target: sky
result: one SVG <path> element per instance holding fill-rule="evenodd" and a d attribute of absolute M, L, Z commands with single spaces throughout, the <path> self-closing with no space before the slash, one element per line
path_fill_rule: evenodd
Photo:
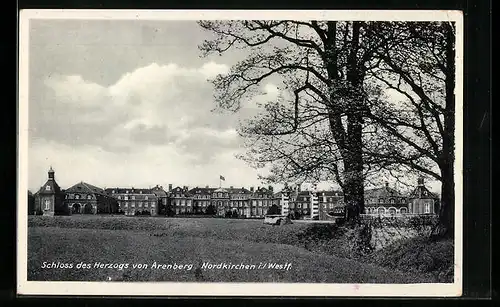
<path fill-rule="evenodd" d="M 48 167 L 53 166 L 59 186 L 65 188 L 82 181 L 102 187 L 120 186 L 127 187 L 148 187 L 157 185 L 218 186 L 220 174 L 226 178 L 222 186 L 259 186 L 257 172 L 234 156 L 242 151 L 242 142 L 236 132 L 237 122 L 256 113 L 256 103 L 261 99 L 272 99 L 277 96 L 276 86 L 266 83 L 262 85 L 263 94 L 243 107 L 238 114 L 214 112 L 212 86 L 208 79 L 225 72 L 244 55 L 235 53 L 219 57 L 202 58 L 197 46 L 209 35 L 193 21 L 175 21 L 33 20 L 30 25 L 29 90 L 29 190 L 36 190 L 46 181 Z"/>
<path fill-rule="evenodd" d="M 278 98 L 279 91 L 274 83 L 262 83 L 262 94 L 248 102 L 236 113 L 214 111 L 213 89 L 209 79 L 226 72 L 234 64 L 246 56 L 242 51 L 202 58 L 197 46 L 212 36 L 193 21 L 99 20 L 39 20 L 30 20 L 29 51 L 28 189 L 35 191 L 47 180 L 47 171 L 51 166 L 55 171 L 56 180 L 63 189 L 82 181 L 101 187 L 149 187 L 160 185 L 165 188 L 170 184 L 177 186 L 219 186 L 219 175 L 225 176 L 222 186 L 246 187 L 263 185 L 258 179 L 259 172 L 235 156 L 243 152 L 242 141 L 236 133 L 238 122 L 251 117 L 259 111 L 256 104 Z M 333 186 L 328 183 L 323 189 Z"/>

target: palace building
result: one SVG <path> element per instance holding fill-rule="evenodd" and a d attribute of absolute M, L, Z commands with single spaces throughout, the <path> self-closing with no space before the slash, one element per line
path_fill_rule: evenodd
<path fill-rule="evenodd" d="M 65 190 L 61 189 L 55 179 L 55 173 L 51 166 L 48 172 L 48 179 L 33 196 L 28 190 L 28 214 L 50 215 L 95 214 L 160 215 L 206 214 L 211 215 L 250 218 L 262 218 L 270 212 L 286 215 L 296 219 L 316 219 L 325 220 L 340 215 L 345 211 L 342 192 L 330 190 L 317 191 L 316 189 L 302 191 L 300 185 L 293 187 L 287 185 L 276 194 L 272 186 L 264 187 L 225 187 L 214 188 L 208 186 L 191 188 L 178 186 L 174 188 L 169 183 L 168 192 L 158 185 L 152 188 L 110 188 L 102 189 L 85 182 L 80 182 Z M 423 178 L 419 178 L 415 189 L 410 194 L 405 195 L 390 187 L 388 183 L 379 188 L 365 190 L 365 214 L 376 215 L 433 214 L 439 213 L 439 196 L 433 193 L 425 187 Z"/>
<path fill-rule="evenodd" d="M 412 214 L 439 214 L 439 197 L 435 194 L 431 192 L 425 187 L 424 183 L 424 179 L 422 177 L 417 180 L 417 187 L 410 193 L 409 197 L 408 208 L 408 212 Z"/>
<path fill-rule="evenodd" d="M 408 197 L 399 193 L 396 189 L 389 187 L 387 181 L 383 187 L 365 190 L 365 214 L 393 215 L 405 214 L 408 213 Z"/>
<path fill-rule="evenodd" d="M 160 202 L 166 201 L 166 198 L 160 198 L 156 195 L 162 195 L 160 187 L 157 188 L 155 194 L 153 189 L 131 188 L 107 188 L 105 191 L 108 196 L 110 196 L 117 201 L 119 207 L 118 211 L 126 215 L 149 215 L 153 216 L 158 215 Z"/>
<path fill-rule="evenodd" d="M 157 214 L 161 214 L 165 212 L 168 202 L 168 195 L 166 191 L 164 190 L 162 186 L 157 185 L 151 189 L 151 192 L 156 195 L 158 201 L 157 210 Z"/>
<path fill-rule="evenodd" d="M 50 216 L 62 214 L 65 212 L 63 203 L 64 199 L 64 192 L 57 183 L 55 179 L 55 173 L 51 166 L 48 172 L 48 179 L 44 185 L 40 187 L 40 188 L 34 197 L 35 199 L 34 207 L 36 215 L 46 215 Z"/>
<path fill-rule="evenodd" d="M 187 214 L 193 212 L 192 202 L 192 198 L 187 186 L 181 187 L 179 186 L 175 188 L 171 189 L 169 184 L 169 194 L 168 192 L 169 200 L 169 204 L 176 214 Z"/>
<path fill-rule="evenodd" d="M 203 188 L 196 187 L 190 190 L 189 189 L 189 194 L 192 199 L 192 208 L 194 214 L 205 214 L 211 205 L 211 196 L 215 188 L 211 188 L 207 186 Z M 216 207 L 212 207 L 214 210 L 215 213 L 215 208 Z"/>
<path fill-rule="evenodd" d="M 119 212 L 119 206 L 117 200 L 106 193 L 103 189 L 82 181 L 65 190 L 64 206 L 66 214 L 74 215 L 75 214 L 115 214 Z"/>

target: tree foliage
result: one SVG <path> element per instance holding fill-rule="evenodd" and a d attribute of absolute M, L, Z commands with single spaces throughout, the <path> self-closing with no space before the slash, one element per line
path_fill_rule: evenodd
<path fill-rule="evenodd" d="M 214 38 L 203 42 L 199 47 L 204 55 L 216 53 L 220 55 L 232 50 L 244 50 L 247 54 L 246 58 L 233 65 L 228 74 L 220 75 L 213 80 L 217 107 L 237 111 L 256 96 L 264 82 L 280 83 L 280 96 L 275 100 L 264 103 L 258 116 L 241 124 L 239 131 L 246 141 L 248 151 L 241 157 L 257 168 L 271 167 L 271 174 L 262 178 L 272 182 L 332 180 L 339 184 L 344 193 L 344 200 L 348 207 L 348 219 L 356 218 L 364 209 L 364 186 L 371 177 L 386 173 L 396 176 L 417 173 L 442 181 L 442 209 L 440 213 L 443 229 L 452 230 L 454 196 L 453 165 L 454 161 L 455 71 L 455 30 L 453 24 L 445 22 L 374 22 L 344 21 L 249 20 L 243 21 L 200 21 L 198 25 L 214 34 Z"/>
<path fill-rule="evenodd" d="M 217 53 L 222 54 L 231 49 L 249 49 L 248 57 L 233 66 L 228 74 L 218 76 L 214 81 L 216 102 L 220 108 L 238 110 L 241 105 L 256 95 L 263 81 L 273 78 L 281 82 L 280 88 L 284 93 L 278 100 L 266 103 L 260 115 L 241 126 L 240 133 L 248 142 L 249 151 L 243 158 L 257 167 L 262 167 L 272 162 L 271 176 L 264 178 L 269 181 L 307 180 L 311 181 L 334 180 L 343 188 L 347 203 L 352 205 L 354 217 L 363 211 L 363 186 L 362 135 L 365 94 L 360 89 L 365 71 L 363 63 L 375 49 L 361 39 L 364 33 L 360 22 L 281 21 L 200 21 L 199 25 L 217 35 L 215 39 L 206 41 L 200 47 L 204 54 Z"/>
<path fill-rule="evenodd" d="M 442 182 L 440 217 L 443 235 L 453 233 L 454 194 L 455 106 L 455 29 L 453 24 L 446 22 L 405 22 L 403 23 L 375 23 L 371 30 L 374 37 L 384 42 L 374 55 L 372 68 L 367 75 L 367 81 L 384 87 L 387 93 L 393 93 L 392 99 L 381 97 L 370 108 L 370 112 L 367 116 L 377 131 L 371 142 L 365 142 L 364 150 L 373 159 L 369 162 L 376 164 L 389 171 L 415 171 Z"/>

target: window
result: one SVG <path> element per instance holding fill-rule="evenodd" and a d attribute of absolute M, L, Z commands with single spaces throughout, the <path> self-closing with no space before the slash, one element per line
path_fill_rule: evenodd
<path fill-rule="evenodd" d="M 89 194 L 87 198 L 89 199 L 92 199 L 92 196 L 90 195 Z"/>
<path fill-rule="evenodd" d="M 52 190 L 51 189 L 51 188 L 48 184 L 46 187 L 47 192 L 48 191 Z"/>
<path fill-rule="evenodd" d="M 124 200 L 128 200 L 128 196 L 124 196 Z"/>
<path fill-rule="evenodd" d="M 148 196 L 145 196 L 145 200 L 148 200 Z"/>
<path fill-rule="evenodd" d="M 45 200 L 45 210 L 49 210 L 50 208 L 50 200 L 46 199 L 48 200 Z"/>
<path fill-rule="evenodd" d="M 381 199 L 379 199 L 379 203 L 384 203 L 384 201 L 381 197 Z"/>
<path fill-rule="evenodd" d="M 120 200 L 121 198 L 121 196 L 116 197 Z"/>
<path fill-rule="evenodd" d="M 131 196 L 131 199 L 134 200 L 135 200 L 135 196 Z"/>
<path fill-rule="evenodd" d="M 75 197 L 75 199 L 80 199 L 80 195 L 76 194 Z"/>
<path fill-rule="evenodd" d="M 390 201 L 391 204 L 394 204 L 395 202 L 395 200 L 391 198 Z"/>
<path fill-rule="evenodd" d="M 430 213 L 430 204 L 428 203 L 426 203 L 424 209 L 424 213 Z"/>

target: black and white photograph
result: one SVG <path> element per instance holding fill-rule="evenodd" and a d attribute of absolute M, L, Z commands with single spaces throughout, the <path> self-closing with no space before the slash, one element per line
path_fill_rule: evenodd
<path fill-rule="evenodd" d="M 463 17 L 460 11 L 250 11 L 22 10 L 20 16 L 18 139 L 18 294 L 53 295 L 285 296 L 461 296 L 462 286 Z"/>

